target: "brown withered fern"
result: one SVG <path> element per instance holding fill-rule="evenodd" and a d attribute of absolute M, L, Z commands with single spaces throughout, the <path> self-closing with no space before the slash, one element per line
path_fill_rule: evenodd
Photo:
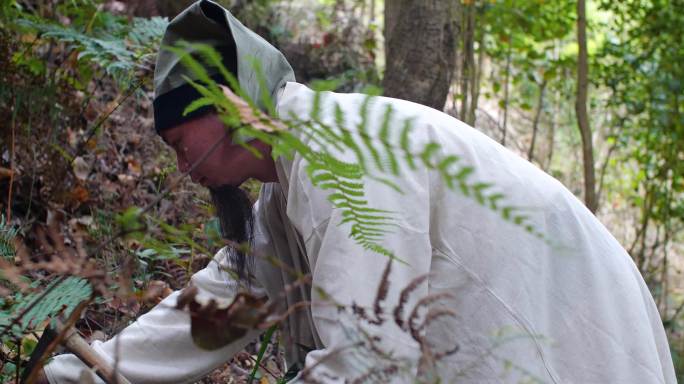
<path fill-rule="evenodd" d="M 332 351 L 317 363 L 301 372 L 300 379 L 307 383 L 317 383 L 333 380 L 356 384 L 367 383 L 388 383 L 400 376 L 410 376 L 416 382 L 435 382 L 435 365 L 441 360 L 458 352 L 460 346 L 456 343 L 447 349 L 438 349 L 428 341 L 425 335 L 429 326 L 437 320 L 456 316 L 455 312 L 449 309 L 436 307 L 439 303 L 452 297 L 449 293 L 431 294 L 416 300 L 411 308 L 409 304 L 415 297 L 415 291 L 428 280 L 428 275 L 418 276 L 408 283 L 401 291 L 398 299 L 394 306 L 388 306 L 387 299 L 391 285 L 390 278 L 393 260 L 389 260 L 382 274 L 371 309 L 353 302 L 349 307 L 337 305 L 341 315 L 340 325 L 344 330 L 350 341 L 349 345 L 341 347 Z M 383 335 L 370 333 L 364 325 L 380 326 L 391 320 L 416 342 L 420 352 L 418 362 L 396 356 L 395 352 L 382 347 Z M 346 378 L 330 377 L 329 373 L 316 369 L 324 360 L 333 359 L 346 352 L 346 358 L 360 367 L 360 373 L 355 376 Z"/>
<path fill-rule="evenodd" d="M 383 317 L 384 313 L 382 306 L 382 302 L 386 300 L 389 289 L 389 275 L 391 271 L 392 262 L 388 262 L 383 272 L 374 301 L 373 310 L 374 317 L 372 318 L 367 315 L 366 309 L 352 302 L 352 310 L 355 315 L 373 325 L 381 325 L 385 322 Z"/>

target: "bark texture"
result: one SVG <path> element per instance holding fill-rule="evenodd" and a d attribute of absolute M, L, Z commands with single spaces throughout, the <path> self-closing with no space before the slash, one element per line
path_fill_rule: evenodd
<path fill-rule="evenodd" d="M 539 94 L 537 106 L 533 122 L 531 142 L 528 152 L 528 159 L 531 163 L 534 159 L 534 154 L 536 141 L 540 120 L 544 106 L 544 99 L 547 82 L 545 79 L 539 86 Z"/>
<path fill-rule="evenodd" d="M 508 119 L 509 95 L 509 90 L 511 69 L 512 51 L 512 47 L 511 36 L 509 35 L 507 51 L 504 81 L 504 89 L 503 112 L 503 122 L 502 135 L 500 143 L 505 146 L 506 144 L 507 129 Z"/>
<path fill-rule="evenodd" d="M 386 59 L 385 74 L 382 85 L 386 96 L 409 100 L 442 110 L 445 104 L 454 69 L 459 25 L 457 15 L 459 2 L 447 0 L 427 0 L 423 1 L 405 0 L 385 0 L 385 26 L 384 30 Z"/>
<path fill-rule="evenodd" d="M 475 73 L 471 76 L 470 101 L 468 112 L 465 118 L 465 122 L 471 126 L 475 126 L 476 120 L 476 112 L 478 108 L 478 104 L 480 92 L 484 60 L 484 41 L 485 31 L 481 30 L 478 39 L 478 48 L 477 63 L 475 69 Z"/>
<path fill-rule="evenodd" d="M 588 78 L 588 59 L 586 29 L 586 7 L 585 0 L 579 0 L 577 3 L 577 32 L 579 51 L 577 72 L 578 78 L 577 83 L 576 112 L 582 143 L 584 178 L 584 182 L 585 204 L 590 211 L 596 212 L 598 205 L 595 183 L 595 175 L 592 138 L 588 115 L 587 106 Z"/>
<path fill-rule="evenodd" d="M 473 102 L 469 99 L 470 93 L 474 87 L 475 71 L 475 56 L 474 51 L 475 29 L 475 7 L 472 3 L 468 5 L 464 5 L 462 13 L 463 46 L 462 61 L 463 62 L 461 74 L 461 102 L 460 119 L 473 126 L 474 121 L 469 121 L 468 117 L 469 109 L 469 105 Z"/>

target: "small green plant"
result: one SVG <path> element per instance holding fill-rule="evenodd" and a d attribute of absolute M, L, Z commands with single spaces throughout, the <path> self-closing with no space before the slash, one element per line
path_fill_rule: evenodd
<path fill-rule="evenodd" d="M 70 49 L 76 51 L 79 62 L 83 64 L 79 73 L 83 74 L 92 73 L 90 69 L 94 64 L 102 69 L 105 73 L 113 78 L 121 85 L 130 84 L 136 77 L 136 71 L 151 71 L 158 45 L 168 22 L 166 18 L 154 17 L 149 19 L 143 18 L 134 18 L 130 25 L 124 18 L 105 13 L 95 13 L 87 26 L 82 27 L 66 26 L 36 18 L 23 18 L 18 21 L 18 25 L 28 31 L 39 33 L 42 38 L 52 39 L 68 44 Z M 87 84 L 91 78 L 86 78 L 82 83 Z"/>

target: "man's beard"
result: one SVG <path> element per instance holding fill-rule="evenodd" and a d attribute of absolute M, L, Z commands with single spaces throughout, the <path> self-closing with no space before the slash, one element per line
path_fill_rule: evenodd
<path fill-rule="evenodd" d="M 221 235 L 225 238 L 241 245 L 237 248 L 233 247 L 229 247 L 229 258 L 234 269 L 240 279 L 245 279 L 251 271 L 253 262 L 247 253 L 253 244 L 253 234 L 254 216 L 251 202 L 246 193 L 238 187 L 228 186 L 222 186 L 220 187 L 210 188 L 210 192 L 213 204 L 215 206 L 221 229 Z"/>

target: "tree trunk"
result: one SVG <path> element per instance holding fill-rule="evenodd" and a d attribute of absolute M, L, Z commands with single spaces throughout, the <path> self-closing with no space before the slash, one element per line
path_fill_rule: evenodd
<path fill-rule="evenodd" d="M 553 114 L 550 125 L 548 135 L 548 152 L 545 165 L 543 166 L 543 170 L 548 171 L 551 167 L 553 159 L 555 143 L 555 134 L 556 128 L 559 123 L 559 115 L 561 114 L 560 99 L 560 91 L 556 90 L 554 98 L 554 105 Z"/>
<path fill-rule="evenodd" d="M 471 125 L 467 120 L 467 114 L 469 110 L 469 104 L 473 102 L 469 98 L 470 94 L 469 89 L 472 85 L 471 78 L 474 78 L 474 71 L 475 63 L 474 52 L 475 22 L 474 18 L 475 14 L 475 5 L 469 4 L 462 9 L 463 27 L 463 47 L 462 62 L 461 85 L 461 100 L 460 119 Z"/>
<path fill-rule="evenodd" d="M 505 146 L 506 142 L 507 129 L 508 115 L 509 93 L 510 73 L 511 69 L 512 49 L 512 43 L 511 38 L 513 37 L 509 35 L 508 47 L 507 51 L 505 73 L 504 88 L 503 122 L 501 144 Z"/>
<path fill-rule="evenodd" d="M 578 0 L 577 7 L 577 33 L 579 49 L 577 75 L 578 73 L 576 103 L 575 107 L 582 143 L 582 150 L 583 156 L 585 204 L 590 211 L 595 213 L 598 206 L 598 202 L 596 198 L 595 177 L 594 166 L 592 137 L 589 122 L 587 108 L 588 70 L 588 57 L 586 35 L 586 7 L 585 0 Z"/>
<path fill-rule="evenodd" d="M 385 41 L 386 63 L 385 75 L 382 84 L 385 95 L 417 102 L 441 110 L 443 109 L 450 86 L 456 55 L 456 44 L 458 36 L 457 2 L 446 0 L 417 1 L 409 0 L 385 0 L 385 27 L 384 31 Z"/>
<path fill-rule="evenodd" d="M 550 122 L 547 140 L 548 144 L 548 149 L 545 163 L 542 163 L 542 169 L 547 172 L 551 166 L 553 158 L 555 142 L 555 133 L 559 120 L 559 116 L 561 112 L 560 103 L 561 98 L 560 95 L 560 90 L 556 87 L 553 100 L 553 111 Z M 559 51 L 558 42 L 554 40 L 553 60 L 558 60 L 559 56 Z"/>
<path fill-rule="evenodd" d="M 530 147 L 528 153 L 528 159 L 531 163 L 533 160 L 534 152 L 539 123 L 541 115 L 544 105 L 544 99 L 547 82 L 543 80 L 539 87 L 539 96 L 537 105 L 537 109 L 534 117 L 532 135 Z"/>
<path fill-rule="evenodd" d="M 470 104 L 468 113 L 465 120 L 467 124 L 474 126 L 476 121 L 476 113 L 478 106 L 483 68 L 484 56 L 484 40 L 485 32 L 482 28 L 478 40 L 478 54 L 475 72 L 472 77 Z"/>

